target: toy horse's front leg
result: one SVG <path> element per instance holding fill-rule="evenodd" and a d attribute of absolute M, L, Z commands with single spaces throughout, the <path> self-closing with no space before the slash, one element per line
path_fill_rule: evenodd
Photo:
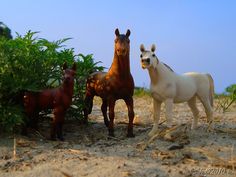
<path fill-rule="evenodd" d="M 105 122 L 106 127 L 109 127 L 109 121 L 107 115 L 107 100 L 105 99 L 102 100 L 102 104 L 101 108 L 104 119 L 104 124 Z"/>
<path fill-rule="evenodd" d="M 159 123 L 160 116 L 161 106 L 161 102 L 160 102 L 157 100 L 153 99 L 153 116 L 154 124 L 152 129 L 149 133 L 148 135 L 151 137 L 157 132 Z"/>
<path fill-rule="evenodd" d="M 131 97 L 127 98 L 129 99 L 125 99 L 125 102 L 127 106 L 128 110 L 128 115 L 129 119 L 128 130 L 127 137 L 135 137 L 135 135 L 133 133 L 133 121 L 134 117 L 133 104 L 133 98 Z"/>
<path fill-rule="evenodd" d="M 87 90 L 86 92 L 85 101 L 84 99 L 85 106 L 83 112 L 84 110 L 84 123 L 87 124 L 88 124 L 88 115 L 92 112 L 93 102 L 93 97 L 95 96 L 91 95 Z"/>
<path fill-rule="evenodd" d="M 65 109 L 62 107 L 55 107 L 53 110 L 53 114 L 54 116 L 52 121 L 51 134 L 51 140 L 56 140 L 56 134 L 58 138 L 58 139 L 62 141 L 64 141 L 63 134 L 62 130 L 64 121 L 65 113 Z"/>
<path fill-rule="evenodd" d="M 173 103 L 173 99 L 166 99 L 165 102 L 165 106 L 166 110 L 165 114 L 166 116 L 167 126 L 170 127 L 172 126 L 172 115 Z"/>
<path fill-rule="evenodd" d="M 109 133 L 109 137 L 110 136 L 114 137 L 114 119 L 115 113 L 114 112 L 115 104 L 115 100 L 114 99 L 110 99 L 109 102 L 109 118 L 110 120 L 108 128 Z"/>

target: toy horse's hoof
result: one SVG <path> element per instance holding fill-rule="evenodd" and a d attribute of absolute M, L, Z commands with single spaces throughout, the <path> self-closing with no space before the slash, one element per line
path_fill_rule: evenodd
<path fill-rule="evenodd" d="M 84 119 L 83 122 L 84 125 L 88 125 L 88 119 Z"/>
<path fill-rule="evenodd" d="M 106 121 L 104 122 L 106 127 L 109 127 L 109 121 Z"/>
<path fill-rule="evenodd" d="M 55 138 L 57 137 L 50 137 L 49 140 L 54 141 L 58 140 Z"/>
<path fill-rule="evenodd" d="M 113 130 L 109 130 L 108 136 L 113 137 L 115 137 L 114 132 Z"/>
<path fill-rule="evenodd" d="M 62 137 L 58 137 L 58 138 L 60 141 L 64 141 L 65 139 Z"/>
<path fill-rule="evenodd" d="M 132 133 L 128 133 L 127 136 L 129 138 L 134 138 L 136 136 Z"/>

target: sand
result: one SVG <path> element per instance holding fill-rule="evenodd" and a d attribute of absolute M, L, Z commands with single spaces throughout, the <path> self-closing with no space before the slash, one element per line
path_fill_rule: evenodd
<path fill-rule="evenodd" d="M 27 137 L 16 135 L 0 135 L 0 177 L 48 177 L 78 177 L 82 176 L 103 177 L 122 177 L 131 176 L 144 177 L 171 176 L 175 177 L 182 176 L 236 176 L 236 105 L 233 105 L 228 112 L 224 113 L 217 111 L 214 112 L 214 117 L 215 123 L 214 130 L 210 132 L 207 131 L 208 126 L 203 107 L 199 102 L 198 107 L 201 112 L 201 116 L 197 130 L 191 130 L 192 114 L 186 103 L 176 104 L 174 107 L 174 116 L 173 121 L 176 125 L 172 130 L 165 125 L 164 107 L 162 107 L 160 131 L 163 132 L 151 141 L 147 135 L 152 127 L 152 118 L 153 112 L 151 96 L 134 97 L 135 124 L 134 127 L 135 138 L 126 138 L 128 120 L 126 104 L 121 100 L 117 101 L 115 112 L 115 138 L 109 138 L 107 129 L 104 124 L 102 114 L 100 110 L 101 102 L 99 98 L 95 98 L 93 111 L 89 118 L 90 123 L 86 126 L 75 120 L 71 121 L 67 120 L 64 127 L 65 138 L 64 142 L 47 140 L 49 133 L 49 124 L 48 120 L 43 121 L 40 125 L 39 133 L 33 132 Z M 16 141 L 16 149 L 14 158 L 14 136 Z"/>

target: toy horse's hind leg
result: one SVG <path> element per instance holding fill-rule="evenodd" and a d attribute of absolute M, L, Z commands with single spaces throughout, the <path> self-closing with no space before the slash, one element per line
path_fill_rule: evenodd
<path fill-rule="evenodd" d="M 125 102 L 127 106 L 128 110 L 128 115 L 129 119 L 128 130 L 127 137 L 134 137 L 135 135 L 133 133 L 133 121 L 134 117 L 133 104 L 133 99 L 134 98 L 130 97 L 126 99 L 125 98 Z"/>
<path fill-rule="evenodd" d="M 207 97 L 204 97 L 200 98 L 201 101 L 205 109 L 205 110 L 207 117 L 207 122 L 209 123 L 209 127 L 208 130 L 212 129 L 213 112 L 213 109 L 210 103 L 210 101 Z"/>
<path fill-rule="evenodd" d="M 33 112 L 29 114 L 28 112 L 27 117 L 28 120 L 26 120 L 22 128 L 22 130 L 21 134 L 27 136 L 28 134 L 28 128 L 31 128 L 37 131 L 38 131 L 38 123 L 39 115 L 39 111 L 34 111 L 36 112 Z"/>
<path fill-rule="evenodd" d="M 115 117 L 114 111 L 115 105 L 115 101 L 116 100 L 112 99 L 110 100 L 109 101 L 109 118 L 110 120 L 108 128 L 109 133 L 109 137 L 110 136 L 114 137 L 114 115 Z"/>
<path fill-rule="evenodd" d="M 104 119 L 104 122 L 107 128 L 109 126 L 109 122 L 107 114 L 107 100 L 105 99 L 102 100 L 102 104 L 101 108 Z"/>
<path fill-rule="evenodd" d="M 196 96 L 192 97 L 188 102 L 188 104 L 193 114 L 193 119 L 191 129 L 195 129 L 197 127 L 199 115 L 199 111 L 196 105 Z"/>
<path fill-rule="evenodd" d="M 39 111 L 35 111 L 31 117 L 30 118 L 29 123 L 30 127 L 31 127 L 36 130 L 38 130 L 38 123 L 39 115 Z"/>
<path fill-rule="evenodd" d="M 63 122 L 58 122 L 57 125 L 57 136 L 59 140 L 64 141 L 63 132 L 62 128 L 63 130 Z"/>
<path fill-rule="evenodd" d="M 93 99 L 94 95 L 93 97 L 90 93 L 86 93 L 86 96 L 84 102 L 85 100 L 84 115 L 84 123 L 87 124 L 88 122 L 88 116 L 92 111 L 93 103 Z"/>

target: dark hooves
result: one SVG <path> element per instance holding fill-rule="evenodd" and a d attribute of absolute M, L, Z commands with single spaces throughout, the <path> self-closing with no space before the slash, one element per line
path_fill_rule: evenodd
<path fill-rule="evenodd" d="M 115 136 L 113 131 L 109 131 L 109 132 L 108 136 L 112 137 L 116 137 Z"/>
<path fill-rule="evenodd" d="M 57 138 L 53 137 L 52 137 L 48 139 L 52 141 L 57 141 Z M 63 138 L 58 138 L 59 141 L 63 141 L 66 140 L 62 137 Z"/>
<path fill-rule="evenodd" d="M 65 139 L 62 137 L 58 138 L 60 141 L 64 141 Z"/>
<path fill-rule="evenodd" d="M 86 119 L 84 119 L 83 122 L 84 125 L 88 125 L 88 120 Z"/>
<path fill-rule="evenodd" d="M 55 138 L 57 137 L 50 137 L 49 140 L 54 141 L 58 140 Z"/>
<path fill-rule="evenodd" d="M 105 122 L 104 122 L 107 128 L 108 126 L 109 128 L 109 121 Z"/>
<path fill-rule="evenodd" d="M 136 136 L 132 133 L 128 133 L 127 136 L 129 138 L 134 138 Z"/>

